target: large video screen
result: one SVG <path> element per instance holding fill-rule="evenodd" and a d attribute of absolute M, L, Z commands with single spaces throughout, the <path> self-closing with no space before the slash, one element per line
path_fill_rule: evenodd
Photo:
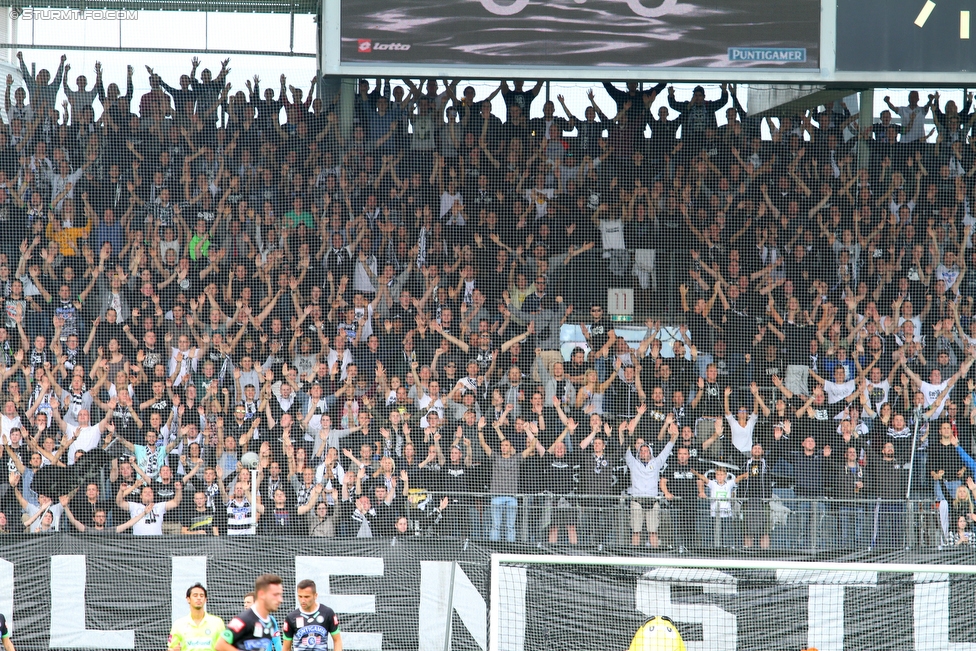
<path fill-rule="evenodd" d="M 341 64 L 405 64 L 412 65 L 588 67 L 659 67 L 760 69 L 764 68 L 809 70 L 819 68 L 821 0 L 603 0 L 341 0 Z"/>
<path fill-rule="evenodd" d="M 968 0 L 837 0 L 837 49 L 836 62 L 838 71 L 882 71 L 962 73 L 976 71 L 976 25 L 971 25 L 976 18 L 976 3 Z"/>

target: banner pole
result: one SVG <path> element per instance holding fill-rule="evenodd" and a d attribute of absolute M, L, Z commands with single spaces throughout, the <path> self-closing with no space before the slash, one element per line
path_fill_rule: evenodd
<path fill-rule="evenodd" d="M 457 562 L 456 560 L 451 563 L 451 575 L 449 587 L 447 610 L 447 618 L 444 642 L 444 651 L 451 651 L 451 646 L 453 623 L 453 607 Z"/>

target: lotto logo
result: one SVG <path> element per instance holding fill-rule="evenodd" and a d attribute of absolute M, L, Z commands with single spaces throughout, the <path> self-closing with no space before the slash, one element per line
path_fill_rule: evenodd
<path fill-rule="evenodd" d="M 359 53 L 371 53 L 377 51 L 406 51 L 411 49 L 411 44 L 395 43 L 387 43 L 373 42 L 372 39 L 357 39 Z"/>

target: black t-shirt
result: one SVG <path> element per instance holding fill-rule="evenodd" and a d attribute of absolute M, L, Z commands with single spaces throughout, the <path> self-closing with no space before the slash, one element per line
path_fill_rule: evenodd
<path fill-rule="evenodd" d="M 277 622 L 273 616 L 269 616 L 269 620 L 261 620 L 253 608 L 244 611 L 230 621 L 222 634 L 222 639 L 234 647 L 243 651 L 270 651 L 274 648 L 273 640 L 281 635 Z"/>
<path fill-rule="evenodd" d="M 146 375 L 151 377 L 153 370 L 157 364 L 167 364 L 166 353 L 159 347 L 155 347 L 150 348 L 143 342 L 138 351 L 144 352 L 144 357 L 142 361 L 142 365 L 145 371 Z"/>
<path fill-rule="evenodd" d="M 172 481 L 167 483 L 157 480 L 152 486 L 157 500 L 161 503 L 166 502 L 174 498 L 176 493 L 175 485 Z M 163 517 L 164 522 L 169 523 L 181 523 L 181 518 L 179 517 L 180 509 L 175 509 L 165 513 Z"/>
<path fill-rule="evenodd" d="M 298 651 L 326 651 L 328 647 L 328 637 L 340 632 L 339 620 L 335 612 L 329 607 L 319 604 L 315 612 L 311 613 L 305 613 L 298 609 L 293 610 L 284 621 L 282 631 L 284 640 L 293 640 L 292 648 Z"/>
<path fill-rule="evenodd" d="M 667 465 L 661 476 L 667 480 L 667 487 L 670 493 L 679 498 L 683 505 L 692 505 L 698 494 L 697 477 L 691 472 L 698 469 L 689 458 L 689 463 L 683 466 L 676 461 Z"/>
<path fill-rule="evenodd" d="M 546 464 L 542 457 L 536 455 L 532 455 L 523 461 L 519 474 L 519 488 L 523 493 L 532 494 L 541 493 L 545 488 L 545 469 Z"/>
<path fill-rule="evenodd" d="M 136 425 L 134 418 L 132 416 L 132 409 L 123 405 L 117 405 L 113 412 L 113 423 L 116 429 L 116 435 L 121 437 L 130 442 L 142 442 L 136 440 L 139 438 L 140 430 Z"/>
<path fill-rule="evenodd" d="M 149 416 L 153 413 L 159 413 L 165 421 L 172 409 L 172 403 L 169 398 L 169 397 L 164 394 L 163 396 L 153 400 L 153 401 L 144 411 L 143 409 L 144 415 L 143 420 L 148 422 Z"/>
<path fill-rule="evenodd" d="M 575 467 L 576 461 L 573 455 L 568 452 L 561 458 L 554 455 L 547 456 L 548 464 L 545 468 L 545 475 L 546 489 L 557 495 L 567 495 L 573 493 L 575 489 Z"/>
<path fill-rule="evenodd" d="M 607 342 L 609 338 L 609 331 L 612 330 L 612 325 L 602 320 L 589 324 L 590 342 L 591 350 L 596 351 L 600 350 Z M 583 327 L 587 327 L 585 324 Z"/>
<path fill-rule="evenodd" d="M 474 355 L 470 358 L 479 364 L 479 373 L 484 374 L 491 365 L 493 359 L 499 352 L 493 343 L 487 350 L 480 347 L 471 350 L 469 354 Z"/>
<path fill-rule="evenodd" d="M 217 526 L 214 509 L 210 507 L 205 507 L 203 511 L 200 511 L 195 508 L 185 510 L 182 516 L 182 525 L 192 532 L 204 530 L 209 536 L 212 532 L 213 528 Z"/>
<path fill-rule="evenodd" d="M 771 495 L 772 470 L 764 458 L 758 460 L 751 458 L 743 465 L 743 471 L 747 476 L 738 487 L 738 492 L 741 497 L 760 499 L 768 499 Z"/>
<path fill-rule="evenodd" d="M 726 313 L 727 318 L 726 331 L 728 347 L 731 352 L 746 353 L 751 352 L 750 348 L 756 327 L 755 319 L 749 314 L 750 306 L 748 301 L 740 300 L 737 304 L 733 304 Z"/>
<path fill-rule="evenodd" d="M 293 504 L 286 503 L 285 506 L 269 505 L 259 523 L 259 530 L 262 535 L 299 535 L 299 517 L 296 508 Z"/>
<path fill-rule="evenodd" d="M 943 479 L 946 481 L 954 481 L 958 480 L 957 474 L 964 465 L 962 460 L 952 445 L 943 445 L 940 440 L 929 444 L 928 462 L 925 469 L 934 473 L 944 469 L 945 473 Z M 951 499 L 956 496 L 947 496 Z"/>
<path fill-rule="evenodd" d="M 697 410 L 701 416 L 710 417 L 720 417 L 724 412 L 724 407 L 723 403 L 724 395 L 724 388 L 717 382 L 712 384 L 705 379 L 704 388 L 699 390 L 703 394 L 698 403 Z"/>
<path fill-rule="evenodd" d="M 511 90 L 503 94 L 503 98 L 507 109 L 514 105 L 519 106 L 522 111 L 524 117 L 528 120 L 531 103 L 535 99 L 536 95 L 532 90 L 519 91 Z"/>
<path fill-rule="evenodd" d="M 466 492 L 472 490 L 476 490 L 477 486 L 472 486 L 474 473 L 473 469 L 461 463 L 455 464 L 448 462 L 439 471 L 440 476 L 438 482 L 440 489 L 447 493 L 462 492 Z M 453 502 L 463 501 L 464 498 L 457 496 L 450 496 Z"/>
<path fill-rule="evenodd" d="M 787 364 L 802 365 L 806 365 L 809 361 L 810 340 L 815 336 L 815 329 L 795 323 L 785 322 L 780 330 L 786 335 L 785 346 L 787 353 Z"/>
<path fill-rule="evenodd" d="M 713 345 L 714 331 L 705 317 L 692 311 L 685 313 L 686 320 L 699 350 L 711 350 Z"/>

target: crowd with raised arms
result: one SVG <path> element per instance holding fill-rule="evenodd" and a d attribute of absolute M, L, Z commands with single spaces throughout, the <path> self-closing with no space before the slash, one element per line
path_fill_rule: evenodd
<path fill-rule="evenodd" d="M 592 90 L 582 115 L 542 96 L 545 83 L 503 82 L 485 98 L 454 80 L 360 80 L 351 109 L 320 94 L 318 77 L 305 94 L 282 76 L 277 91 L 256 76 L 234 91 L 227 59 L 215 76 L 196 60 L 172 87 L 147 65 L 150 90 L 135 101 L 131 66 L 124 83 L 69 75 L 70 63 L 32 75 L 18 53 L 24 84 L 7 77 L 6 122 L 0 133 L 0 367 L 4 391 L 0 427 L 10 482 L 0 488 L 0 531 L 213 535 L 410 536 L 436 534 L 490 540 L 660 546 L 661 512 L 669 513 L 669 546 L 698 547 L 715 517 L 728 521 L 729 545 L 769 547 L 775 487 L 791 490 L 793 523 L 819 518 L 829 497 L 841 546 L 901 546 L 907 497 L 940 502 L 943 543 L 968 542 L 973 525 L 972 438 L 975 275 L 970 274 L 975 163 L 970 93 L 961 108 L 932 94 L 864 121 L 839 101 L 789 119 L 750 117 L 728 83 L 710 99 L 699 85 L 686 100 L 665 84 L 603 85 L 612 102 L 600 107 Z M 60 497 L 39 494 L 31 485 L 43 467 L 69 465 L 97 447 L 113 458 L 101 478 Z M 637 327 L 610 319 L 607 288 L 632 288 Z M 258 454 L 256 504 L 241 457 Z"/>

